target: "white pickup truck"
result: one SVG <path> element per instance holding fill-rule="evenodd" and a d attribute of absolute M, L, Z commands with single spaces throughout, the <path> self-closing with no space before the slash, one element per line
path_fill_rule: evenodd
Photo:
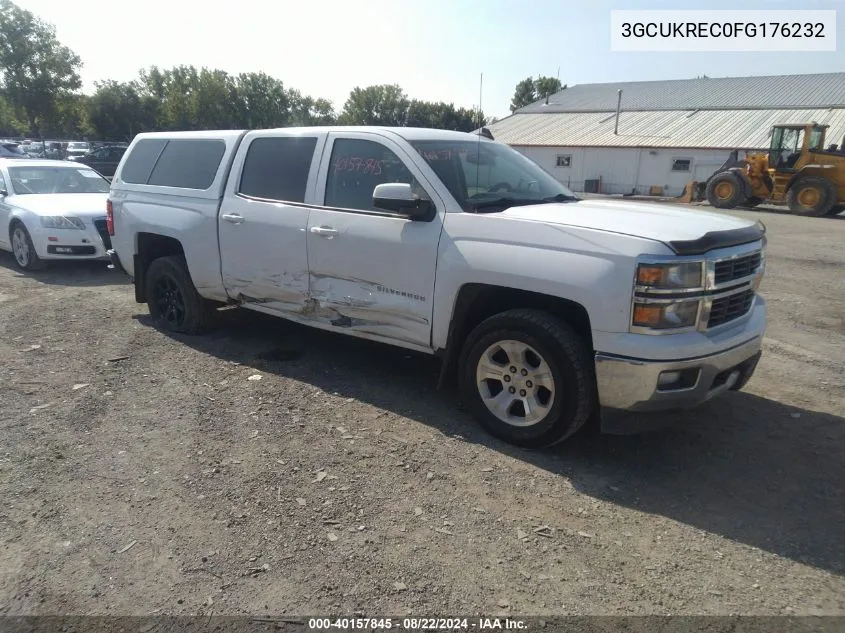
<path fill-rule="evenodd" d="M 204 330 L 215 308 L 232 304 L 312 326 L 439 356 L 442 360 L 441 385 L 456 379 L 470 412 L 488 432 L 511 443 L 532 449 L 566 440 L 589 420 L 605 424 L 613 413 L 689 408 L 725 391 L 743 387 L 757 366 L 766 322 L 766 304 L 757 291 L 764 269 L 765 229 L 760 223 L 672 206 L 579 198 L 528 158 L 506 145 L 475 134 L 413 128 L 319 127 L 269 130 L 150 133 L 137 135 L 115 171 L 106 213 L 115 262 L 133 278 L 136 296 L 161 328 L 194 334 Z"/>

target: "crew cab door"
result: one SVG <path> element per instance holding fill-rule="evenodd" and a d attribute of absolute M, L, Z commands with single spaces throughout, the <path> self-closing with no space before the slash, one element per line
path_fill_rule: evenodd
<path fill-rule="evenodd" d="M 314 156 L 319 156 L 326 134 L 281 131 L 252 131 L 245 136 L 233 164 L 218 218 L 222 276 L 225 289 L 231 298 L 248 303 L 259 303 L 266 309 L 282 313 L 302 313 L 308 297 L 308 268 L 306 232 L 310 210 L 304 203 L 314 188 L 317 166 Z"/>
<path fill-rule="evenodd" d="M 432 308 L 438 245 L 443 223 L 444 206 L 409 149 L 389 137 L 369 132 L 351 133 L 336 132 L 329 134 L 318 176 L 317 195 L 320 206 L 312 210 L 308 220 L 309 292 L 315 303 L 313 317 L 324 324 L 365 337 L 370 336 L 413 347 L 430 348 Z M 376 185 L 391 182 L 410 183 L 417 194 L 432 201 L 438 211 L 430 221 L 412 221 L 405 216 L 373 208 L 373 191 Z"/>

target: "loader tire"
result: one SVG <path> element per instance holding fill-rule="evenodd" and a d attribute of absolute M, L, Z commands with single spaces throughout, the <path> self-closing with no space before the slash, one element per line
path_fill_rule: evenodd
<path fill-rule="evenodd" d="M 836 190 L 831 182 L 823 178 L 815 176 L 808 176 L 799 179 L 788 189 L 787 200 L 790 211 L 794 214 L 812 217 L 820 217 L 828 214 L 836 202 Z"/>
<path fill-rule="evenodd" d="M 736 173 L 728 171 L 718 174 L 711 179 L 707 186 L 706 195 L 708 201 L 711 206 L 722 209 L 732 209 L 738 206 L 745 204 L 747 200 L 743 190 L 743 184 L 739 177 Z"/>

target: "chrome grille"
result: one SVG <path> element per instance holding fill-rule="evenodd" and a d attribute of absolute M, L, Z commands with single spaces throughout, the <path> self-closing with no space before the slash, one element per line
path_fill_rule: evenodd
<path fill-rule="evenodd" d="M 752 288 L 744 291 L 714 300 L 711 307 L 707 324 L 708 329 L 714 327 L 724 324 L 741 317 L 748 313 L 754 301 L 755 292 Z"/>
<path fill-rule="evenodd" d="M 715 262 L 714 269 L 714 280 L 716 284 L 722 284 L 747 277 L 755 273 L 761 265 L 761 252 L 756 252 L 744 256 Z"/>

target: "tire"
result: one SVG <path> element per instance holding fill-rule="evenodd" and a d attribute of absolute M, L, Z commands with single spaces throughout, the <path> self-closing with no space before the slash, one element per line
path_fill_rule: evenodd
<path fill-rule="evenodd" d="M 743 192 L 743 185 L 738 175 L 734 172 L 729 171 L 718 174 L 711 179 L 706 188 L 706 197 L 711 206 L 724 209 L 731 209 L 742 205 L 746 202 L 746 198 Z"/>
<path fill-rule="evenodd" d="M 826 215 L 830 217 L 836 216 L 845 211 L 845 205 L 841 204 L 832 206 Z"/>
<path fill-rule="evenodd" d="M 10 243 L 12 248 L 12 252 L 16 263 L 19 268 L 26 271 L 32 271 L 43 270 L 48 265 L 44 261 L 40 259 L 36 252 L 29 233 L 24 224 L 19 221 L 15 221 L 10 228 Z"/>
<path fill-rule="evenodd" d="M 790 211 L 794 214 L 812 217 L 818 217 L 827 215 L 836 202 L 836 190 L 831 182 L 823 178 L 815 176 L 806 176 L 793 183 L 787 194 L 787 200 Z"/>
<path fill-rule="evenodd" d="M 567 323 L 545 312 L 526 309 L 508 310 L 486 319 L 472 331 L 464 344 L 459 363 L 459 385 L 466 406 L 481 427 L 493 436 L 513 445 L 530 449 L 548 447 L 566 440 L 580 429 L 590 417 L 597 401 L 593 363 L 583 341 Z M 525 407 L 527 396 L 533 389 L 536 418 Z M 499 400 L 498 414 L 494 412 L 487 403 L 498 396 Z M 544 381 L 536 379 L 542 372 L 548 375 Z"/>
<path fill-rule="evenodd" d="M 156 326 L 171 332 L 190 334 L 200 334 L 210 327 L 212 312 L 212 304 L 199 295 L 191 279 L 184 256 L 164 256 L 153 260 L 145 274 L 147 303 L 150 314 Z"/>

